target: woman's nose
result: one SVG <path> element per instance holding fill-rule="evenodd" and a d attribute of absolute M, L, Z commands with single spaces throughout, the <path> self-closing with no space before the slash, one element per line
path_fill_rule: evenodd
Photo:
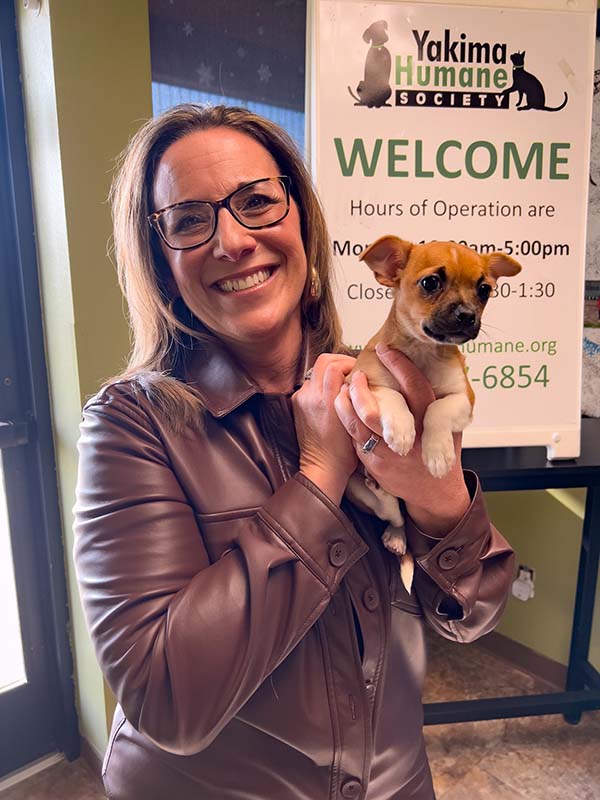
<path fill-rule="evenodd" d="M 254 250 L 256 246 L 256 241 L 252 230 L 246 228 L 238 222 L 226 208 L 220 208 L 217 218 L 217 226 L 212 243 L 213 247 L 213 254 L 215 258 L 231 261 L 237 261 Z"/>

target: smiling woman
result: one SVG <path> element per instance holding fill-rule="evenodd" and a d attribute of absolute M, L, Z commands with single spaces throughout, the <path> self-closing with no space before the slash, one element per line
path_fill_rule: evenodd
<path fill-rule="evenodd" d="M 153 185 L 153 201 L 156 208 L 178 211 L 193 198 L 204 201 L 206 218 L 196 216 L 187 231 L 167 226 L 170 244 L 162 226 L 161 248 L 175 284 L 173 292 L 205 327 L 224 341 L 265 390 L 289 391 L 293 388 L 302 338 L 300 303 L 307 280 L 307 269 L 298 208 L 294 199 L 289 202 L 283 181 L 264 179 L 281 171 L 273 157 L 262 145 L 242 132 L 221 127 L 192 132 L 171 145 L 160 158 Z M 196 238 L 196 243 L 188 244 L 190 237 Z M 261 214 L 255 211 L 260 202 Z M 180 245 L 175 250 L 172 241 Z"/>
<path fill-rule="evenodd" d="M 284 360 L 287 368 L 298 359 L 299 332 L 309 329 L 319 351 L 335 351 L 341 348 L 340 330 L 330 285 L 331 249 L 320 205 L 312 188 L 310 178 L 292 140 L 278 126 L 243 109 L 181 105 L 148 122 L 131 143 L 113 189 L 116 256 L 122 288 L 127 297 L 135 342 L 128 369 L 120 378 L 139 377 L 174 424 L 198 421 L 198 403 L 203 404 L 194 387 L 174 379 L 172 339 L 185 336 L 196 342 L 212 342 L 211 333 L 224 330 L 223 320 L 230 320 L 233 327 L 224 334 L 242 349 L 257 336 L 277 374 Z M 194 232 L 194 243 L 187 246 L 180 231 L 172 242 L 173 226 L 183 219 L 175 211 L 193 201 L 212 221 L 210 241 L 201 242 Z M 260 228 L 248 225 L 249 211 L 244 211 L 246 223 L 240 215 L 244 202 L 256 206 L 256 193 L 244 186 L 257 182 L 264 187 L 265 177 L 279 218 L 262 218 Z M 243 284 L 246 288 L 233 298 L 230 290 Z M 141 182 L 146 186 L 143 195 L 136 191 Z M 277 299 L 272 309 L 268 297 Z M 268 274 L 264 283 L 256 279 Z"/>
<path fill-rule="evenodd" d="M 423 742 L 421 696 L 425 661 L 422 616 L 443 635 L 465 641 L 489 631 L 499 616 L 512 573 L 512 550 L 489 523 L 475 475 L 463 476 L 459 463 L 448 478 L 427 481 L 419 443 L 402 462 L 357 412 L 375 400 L 364 380 L 345 384 L 356 360 L 344 352 L 331 286 L 331 249 L 322 211 L 303 162 L 289 137 L 279 127 L 243 109 L 184 105 L 144 124 L 124 154 L 113 192 L 115 250 L 135 342 L 128 368 L 86 404 L 81 431 L 75 530 L 75 559 L 88 626 L 104 673 L 118 700 L 103 778 L 112 800 L 236 800 L 241 798 L 433 800 L 433 790 Z M 368 467 L 377 458 L 394 476 L 413 518 L 407 515 L 407 536 L 418 565 L 410 595 L 399 580 L 397 560 L 381 544 L 381 523 L 342 498 L 359 459 Z M 381 359 L 403 388 L 419 426 L 432 388 L 409 360 L 392 351 Z M 453 552 L 451 583 L 442 553 Z"/>

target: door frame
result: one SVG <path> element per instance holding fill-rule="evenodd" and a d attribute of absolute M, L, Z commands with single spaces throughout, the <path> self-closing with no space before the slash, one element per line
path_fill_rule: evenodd
<path fill-rule="evenodd" d="M 22 707 L 23 687 L 0 694 L 11 721 L 11 739 L 0 730 L 4 754 L 0 752 L 0 775 L 12 771 L 34 758 L 59 750 L 70 760 L 79 756 L 80 746 L 73 679 L 73 662 L 69 638 L 68 597 L 48 386 L 30 184 L 14 2 L 0 3 L 0 237 L 5 275 L 0 274 L 0 305 L 7 304 L 0 315 L 10 330 L 0 335 L 0 420 L 17 422 L 14 445 L 3 450 L 10 527 L 14 528 L 12 540 L 26 663 L 33 693 Z M 27 741 L 27 724 L 39 727 Z"/>

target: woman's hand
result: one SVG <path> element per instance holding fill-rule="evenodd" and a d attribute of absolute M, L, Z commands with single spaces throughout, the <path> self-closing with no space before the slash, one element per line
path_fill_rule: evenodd
<path fill-rule="evenodd" d="M 322 354 L 318 357 L 312 370 L 312 375 L 292 397 L 293 412 L 300 452 L 300 471 L 315 484 L 335 503 L 339 505 L 349 478 L 358 464 L 353 444 L 336 413 L 334 403 L 347 376 L 354 366 L 355 358 L 343 355 Z"/>
<path fill-rule="evenodd" d="M 455 526 L 469 506 L 470 500 L 463 476 L 460 460 L 461 434 L 454 434 L 456 461 L 449 473 L 442 478 L 433 477 L 423 463 L 421 451 L 421 437 L 424 415 L 427 407 L 435 398 L 431 385 L 417 367 L 402 352 L 377 345 L 377 353 L 381 361 L 398 382 L 415 420 L 417 435 L 414 446 L 406 456 L 400 456 L 390 450 L 382 439 L 370 453 L 364 454 L 360 449 L 372 434 L 382 435 L 376 399 L 369 389 L 365 374 L 361 372 L 354 373 L 350 388 L 344 385 L 334 404 L 340 420 L 352 438 L 357 456 L 371 476 L 387 491 L 405 501 L 407 512 L 421 530 L 432 535 L 441 535 Z"/>

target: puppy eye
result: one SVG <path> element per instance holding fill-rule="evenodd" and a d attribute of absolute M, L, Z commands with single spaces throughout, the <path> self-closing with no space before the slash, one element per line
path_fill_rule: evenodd
<path fill-rule="evenodd" d="M 491 286 L 487 284 L 483 283 L 478 288 L 478 295 L 481 301 L 486 302 L 489 298 L 491 291 Z"/>
<path fill-rule="evenodd" d="M 420 280 L 420 284 L 426 293 L 432 293 L 437 291 L 441 288 L 442 284 L 440 277 L 435 274 L 426 276 Z"/>

